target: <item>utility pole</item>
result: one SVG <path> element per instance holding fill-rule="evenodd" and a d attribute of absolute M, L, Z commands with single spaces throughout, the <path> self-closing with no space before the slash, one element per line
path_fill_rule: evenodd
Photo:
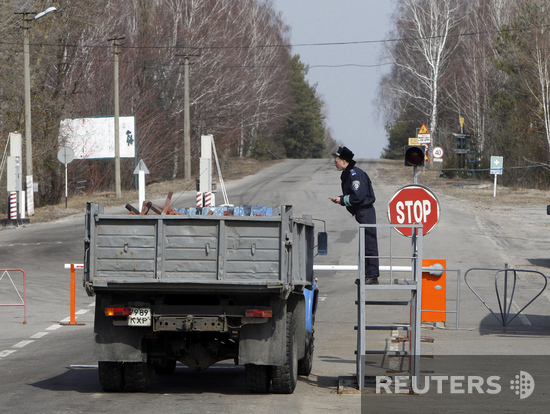
<path fill-rule="evenodd" d="M 197 57 L 200 55 L 184 54 L 176 54 L 177 57 L 184 57 L 184 165 L 184 179 L 191 179 L 191 140 L 190 136 L 191 134 L 190 119 L 189 78 L 189 57 Z"/>
<path fill-rule="evenodd" d="M 25 115 L 25 129 L 26 151 L 26 176 L 33 176 L 32 153 L 32 137 L 31 133 L 32 129 L 31 124 L 31 107 L 30 84 L 30 70 L 29 31 L 31 27 L 31 23 L 34 19 L 34 17 L 28 18 L 28 14 L 36 14 L 36 12 L 24 12 L 23 16 L 23 26 L 22 26 L 24 37 L 23 51 L 24 53 L 24 93 Z"/>
<path fill-rule="evenodd" d="M 107 39 L 107 41 L 113 41 L 114 55 L 114 134 L 115 156 L 115 188 L 116 198 L 121 198 L 121 183 L 120 160 L 119 130 L 119 61 L 118 57 L 119 51 L 119 45 L 118 41 L 125 39 L 125 36 L 117 36 Z"/>
<path fill-rule="evenodd" d="M 184 160 L 185 165 L 184 174 L 184 179 L 191 179 L 191 157 L 190 153 L 191 149 L 190 140 L 190 107 L 189 98 L 189 56 L 185 56 L 184 59 L 184 155 L 185 153 Z"/>
<path fill-rule="evenodd" d="M 21 26 L 24 36 L 23 48 L 24 62 L 24 97 L 25 117 L 26 173 L 26 184 L 28 184 L 27 192 L 28 206 L 28 211 L 29 215 L 34 215 L 33 173 L 32 148 L 32 135 L 31 112 L 30 58 L 29 41 L 29 31 L 32 27 L 34 21 L 57 11 L 56 7 L 51 7 L 40 13 L 33 11 L 15 12 L 15 15 L 23 15 L 23 22 Z"/>

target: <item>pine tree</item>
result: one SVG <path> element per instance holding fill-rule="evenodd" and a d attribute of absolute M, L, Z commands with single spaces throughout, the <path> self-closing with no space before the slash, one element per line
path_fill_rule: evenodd
<path fill-rule="evenodd" d="M 324 102 L 318 97 L 316 90 L 316 85 L 310 85 L 305 78 L 308 72 L 308 67 L 300 61 L 300 55 L 294 55 L 290 60 L 290 68 L 292 75 L 291 89 L 293 98 L 293 107 L 287 120 L 284 130 L 283 145 L 285 149 L 287 158 L 319 158 L 323 156 L 325 151 L 325 137 L 326 133 L 324 125 L 324 117 L 322 111 Z"/>

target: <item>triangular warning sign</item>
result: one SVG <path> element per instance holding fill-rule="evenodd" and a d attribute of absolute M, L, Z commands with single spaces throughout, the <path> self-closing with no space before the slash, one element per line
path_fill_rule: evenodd
<path fill-rule="evenodd" d="M 418 134 L 430 134 L 430 133 L 425 124 L 423 123 L 420 128 L 418 132 Z"/>

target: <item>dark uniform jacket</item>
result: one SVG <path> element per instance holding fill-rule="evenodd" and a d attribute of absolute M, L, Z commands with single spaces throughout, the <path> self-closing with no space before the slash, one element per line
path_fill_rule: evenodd
<path fill-rule="evenodd" d="M 375 197 L 371 181 L 367 174 L 362 170 L 355 166 L 356 162 L 352 160 L 341 175 L 341 184 L 343 195 L 340 196 L 340 203 L 345 206 L 352 215 L 355 215 L 359 210 L 371 207 L 375 201 Z"/>

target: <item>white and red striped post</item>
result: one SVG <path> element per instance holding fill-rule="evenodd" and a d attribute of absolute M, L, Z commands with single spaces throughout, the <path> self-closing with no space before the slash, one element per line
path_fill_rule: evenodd
<path fill-rule="evenodd" d="M 9 196 L 10 204 L 10 219 L 17 219 L 17 210 L 18 212 L 17 205 L 17 192 L 10 192 Z"/>
<path fill-rule="evenodd" d="M 201 192 L 197 192 L 196 197 L 196 207 L 203 207 L 203 193 Z"/>
<path fill-rule="evenodd" d="M 212 193 L 210 192 L 205 192 L 204 195 L 204 205 L 205 207 L 209 207 L 212 206 Z"/>

